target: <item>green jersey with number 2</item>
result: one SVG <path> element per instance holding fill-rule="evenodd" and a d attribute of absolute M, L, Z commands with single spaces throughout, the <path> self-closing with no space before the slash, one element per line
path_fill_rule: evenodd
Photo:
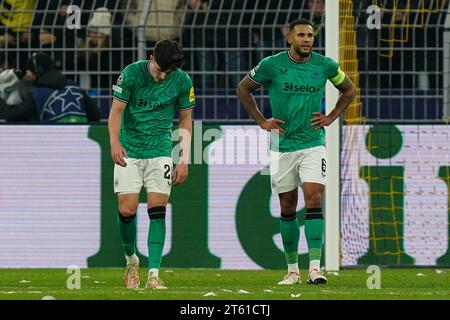
<path fill-rule="evenodd" d="M 155 82 L 149 70 L 149 60 L 142 60 L 129 65 L 124 69 L 113 88 L 114 98 L 127 104 L 122 116 L 120 135 L 120 141 L 130 158 L 145 159 L 166 156 L 171 156 L 172 146 L 172 122 L 178 110 L 186 110 L 195 106 L 194 90 L 191 79 L 187 73 L 180 69 L 175 69 L 163 82 Z"/>

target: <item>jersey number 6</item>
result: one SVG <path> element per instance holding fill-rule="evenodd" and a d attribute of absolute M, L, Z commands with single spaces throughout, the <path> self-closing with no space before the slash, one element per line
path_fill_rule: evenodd
<path fill-rule="evenodd" d="M 322 173 L 325 174 L 326 172 L 326 160 L 324 159 L 322 159 L 322 165 L 321 170 L 322 168 Z"/>

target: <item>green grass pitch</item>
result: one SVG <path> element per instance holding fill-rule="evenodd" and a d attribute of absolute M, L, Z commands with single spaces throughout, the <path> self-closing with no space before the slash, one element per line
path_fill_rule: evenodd
<path fill-rule="evenodd" d="M 168 287 L 168 290 L 144 290 L 147 269 L 140 269 L 141 289 L 129 290 L 123 287 L 123 269 L 113 268 L 93 268 L 91 269 L 81 269 L 81 288 L 69 290 L 66 285 L 70 274 L 64 269 L 0 269 L 0 300 L 40 300 L 45 296 L 51 296 L 58 300 L 86 300 L 90 299 L 103 300 L 149 299 L 180 300 L 302 300 L 329 299 L 369 299 L 374 300 L 385 299 L 450 299 L 450 269 L 444 269 L 381 269 L 381 289 L 369 290 L 366 285 L 369 275 L 365 269 L 342 270 L 337 273 L 324 272 L 330 282 L 325 285 L 306 285 L 306 270 L 301 271 L 302 283 L 294 286 L 280 286 L 276 284 L 286 272 L 282 270 L 257 270 L 173 269 L 162 269 L 159 274 Z"/>

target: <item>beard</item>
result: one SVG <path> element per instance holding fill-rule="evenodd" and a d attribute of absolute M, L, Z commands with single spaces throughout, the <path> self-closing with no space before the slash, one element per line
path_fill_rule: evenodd
<path fill-rule="evenodd" d="M 311 50 L 310 50 L 307 52 L 302 51 L 301 48 L 294 48 L 294 49 L 299 56 L 305 58 L 306 58 L 311 54 Z"/>

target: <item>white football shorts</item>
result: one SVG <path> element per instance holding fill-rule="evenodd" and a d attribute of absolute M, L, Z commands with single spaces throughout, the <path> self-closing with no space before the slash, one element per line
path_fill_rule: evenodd
<path fill-rule="evenodd" d="M 326 184 L 326 150 L 324 146 L 318 146 L 311 148 L 289 152 L 279 152 L 271 151 L 270 160 L 270 169 L 272 193 L 277 194 L 291 191 L 306 182 L 318 183 L 324 185 Z"/>
<path fill-rule="evenodd" d="M 117 194 L 139 193 L 142 187 L 145 186 L 147 193 L 158 193 L 170 195 L 172 183 L 173 162 L 171 157 L 156 157 L 158 158 L 146 159 L 125 158 L 127 165 L 126 167 L 122 167 L 116 164 L 114 168 L 114 192 Z"/>

